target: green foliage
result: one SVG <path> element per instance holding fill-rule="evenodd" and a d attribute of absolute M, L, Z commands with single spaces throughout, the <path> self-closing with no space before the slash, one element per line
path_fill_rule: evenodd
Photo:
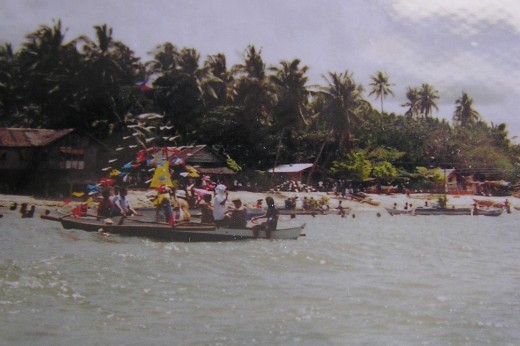
<path fill-rule="evenodd" d="M 342 177 L 353 180 L 362 181 L 367 179 L 370 175 L 372 169 L 372 165 L 363 152 L 352 152 L 347 155 L 346 161 L 334 161 L 332 164 L 331 172 L 336 175 Z"/>
<path fill-rule="evenodd" d="M 424 180 L 434 182 L 444 182 L 444 174 L 443 170 L 437 167 L 438 168 L 428 168 L 420 166 L 416 168 L 416 173 Z"/>
<path fill-rule="evenodd" d="M 445 208 L 447 207 L 447 203 L 448 199 L 446 195 L 439 195 L 437 199 L 438 203 L 438 204 L 441 208 Z"/>
<path fill-rule="evenodd" d="M 482 180 L 518 180 L 520 146 L 513 144 L 509 138 L 506 124 L 488 125 L 473 107 L 473 100 L 465 91 L 455 104 L 454 125 L 433 116 L 439 97 L 439 91 L 429 84 L 407 88 L 404 114 L 383 113 L 383 100 L 393 92 L 389 76 L 379 71 L 371 77 L 370 92 L 381 104 L 381 113 L 364 98 L 364 87 L 354 81 L 353 72 L 326 72 L 325 85 L 311 89 L 307 84 L 307 68 L 299 59 L 283 60 L 273 67 L 265 64 L 260 50 L 251 45 L 245 49 L 242 63 L 227 68 L 224 54 L 211 55 L 200 65 L 200 54 L 193 48 L 179 48 L 168 42 L 158 45 L 151 53 L 152 59 L 143 62 L 123 43 L 117 40 L 112 29 L 105 24 L 93 27 L 94 38 L 82 36 L 67 41 L 60 20 L 50 26 L 42 25 L 28 36 L 17 52 L 8 43 L 0 48 L 0 126 L 57 128 L 74 127 L 104 141 L 128 134 L 126 117 L 149 112 L 165 115 L 162 125 L 174 126 L 170 133 L 154 135 L 164 138 L 175 138 L 175 145 L 205 144 L 218 147 L 237 161 L 229 162 L 231 168 L 249 170 L 269 168 L 276 162 L 312 162 L 338 176 L 362 181 L 371 175 L 382 180 L 389 180 L 406 171 L 414 179 L 435 183 L 444 180 L 442 171 L 424 167 L 456 168 L 467 175 L 473 175 Z M 153 89 L 145 92 L 139 89 L 138 84 L 152 76 Z"/>
<path fill-rule="evenodd" d="M 372 171 L 372 176 L 377 179 L 384 181 L 390 181 L 394 180 L 397 176 L 397 169 L 389 162 L 385 161 L 377 163 L 373 166 Z"/>
<path fill-rule="evenodd" d="M 236 172 L 238 172 L 242 170 L 242 168 L 237 164 L 235 160 L 233 160 L 228 154 L 227 157 L 226 162 L 229 168 Z"/>

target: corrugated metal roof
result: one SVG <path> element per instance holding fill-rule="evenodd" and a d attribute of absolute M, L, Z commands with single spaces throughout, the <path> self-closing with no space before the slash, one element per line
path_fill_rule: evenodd
<path fill-rule="evenodd" d="M 0 146 L 5 147 L 37 147 L 46 146 L 72 132 L 75 129 L 65 129 L 59 130 L 41 129 L 19 128 L 0 128 Z"/>
<path fill-rule="evenodd" d="M 311 163 L 299 163 L 297 164 L 289 164 L 276 166 L 274 169 L 271 169 L 267 172 L 274 173 L 298 173 L 313 166 L 313 164 Z"/>
<path fill-rule="evenodd" d="M 184 161 L 190 164 L 199 164 L 218 163 L 222 163 L 226 160 L 216 153 L 211 150 L 207 145 L 198 145 L 194 146 L 186 146 L 174 147 L 170 149 L 178 149 L 180 152 L 178 156 Z"/>

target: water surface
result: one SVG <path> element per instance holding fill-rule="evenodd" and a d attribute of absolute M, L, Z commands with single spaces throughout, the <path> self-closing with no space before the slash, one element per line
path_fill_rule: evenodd
<path fill-rule="evenodd" d="M 37 219 L 23 219 L 3 209 L 4 218 L 0 220 L 0 344 L 13 345 L 144 345 L 330 345 L 359 344 L 382 345 L 435 345 L 520 344 L 520 232 L 518 225 L 520 214 L 503 215 L 497 218 L 481 216 L 388 216 L 383 210 L 360 212 L 353 218 L 341 218 L 335 215 L 297 218 L 283 222 L 306 222 L 305 237 L 289 241 L 258 240 L 227 243 L 166 243 L 62 229 L 58 223 Z"/>

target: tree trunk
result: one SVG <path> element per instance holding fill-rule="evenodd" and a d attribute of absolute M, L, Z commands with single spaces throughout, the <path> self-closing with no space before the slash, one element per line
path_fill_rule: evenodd
<path fill-rule="evenodd" d="M 317 166 L 318 161 L 321 157 L 322 153 L 327 142 L 327 137 L 326 137 L 323 142 L 321 146 L 318 154 L 308 175 L 306 184 L 309 186 L 311 181 L 312 176 L 315 170 L 316 164 Z"/>
<path fill-rule="evenodd" d="M 270 188 L 273 188 L 274 172 L 274 167 L 276 167 L 278 164 L 279 157 L 282 144 L 283 137 L 284 131 L 285 133 L 285 128 L 282 128 L 279 139 L 278 143 L 277 148 L 274 166 L 271 174 L 270 185 L 269 183 Z"/>

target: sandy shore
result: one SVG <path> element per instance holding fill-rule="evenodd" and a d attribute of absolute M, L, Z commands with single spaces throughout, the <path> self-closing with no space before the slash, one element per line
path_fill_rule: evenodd
<path fill-rule="evenodd" d="M 330 208 L 335 208 L 341 199 L 343 207 L 349 207 L 353 212 L 363 210 L 379 210 L 385 207 L 392 207 L 396 202 L 398 207 L 402 207 L 407 203 L 417 206 L 423 206 L 427 200 L 430 205 L 437 202 L 437 195 L 425 194 L 413 194 L 409 195 L 401 194 L 384 195 L 368 194 L 369 199 L 375 203 L 369 204 L 368 201 L 356 201 L 331 194 L 320 192 L 307 193 L 281 192 L 276 192 L 256 193 L 245 191 L 229 191 L 229 204 L 232 205 L 231 201 L 239 197 L 247 207 L 253 207 L 258 199 L 264 199 L 268 196 L 273 197 L 277 206 L 282 207 L 286 198 L 298 197 L 297 201 L 297 209 L 301 209 L 301 202 L 304 197 L 318 199 L 326 199 Z M 4 195 L 0 194 L 0 211 L 9 207 L 16 202 L 17 204 L 26 203 L 30 206 L 35 205 L 38 211 L 74 206 L 82 203 L 82 199 L 75 199 L 71 202 L 67 203 L 61 200 L 53 200 L 21 195 Z M 473 204 L 473 198 L 503 203 L 506 199 L 510 202 L 512 206 L 520 207 L 520 198 L 511 196 L 505 197 L 489 197 L 465 195 L 466 196 L 456 196 L 448 195 L 448 205 L 458 207 L 471 207 Z M 151 207 L 152 205 L 146 197 L 147 192 L 140 190 L 130 190 L 128 197 L 133 206 L 137 208 L 142 207 Z"/>

